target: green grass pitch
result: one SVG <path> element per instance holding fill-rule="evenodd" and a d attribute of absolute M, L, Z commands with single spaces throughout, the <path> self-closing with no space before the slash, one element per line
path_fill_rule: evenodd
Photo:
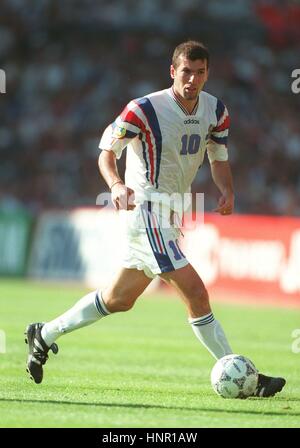
<path fill-rule="evenodd" d="M 93 325 L 64 336 L 58 340 L 60 351 L 55 357 L 51 352 L 45 371 L 43 384 L 37 385 L 29 380 L 25 367 L 27 351 L 23 334 L 26 323 L 50 320 L 70 307 L 85 291 L 79 288 L 57 285 L 46 285 L 20 280 L 2 280 L 0 284 L 0 329 L 6 334 L 6 353 L 0 353 L 0 427 L 41 427 L 180 428 L 229 427 L 300 427 L 300 354 L 292 351 L 292 331 L 300 326 L 300 309 L 281 309 L 231 305 L 212 302 L 215 315 L 221 322 L 235 351 L 250 357 L 261 371 L 267 374 L 281 375 L 287 377 L 287 386 L 278 396 L 269 399 L 225 400 L 215 395 L 210 385 L 210 371 L 214 363 L 213 359 L 196 339 L 187 321 L 184 307 L 176 295 L 162 296 L 158 294 L 141 297 L 133 310 L 108 317 Z"/>

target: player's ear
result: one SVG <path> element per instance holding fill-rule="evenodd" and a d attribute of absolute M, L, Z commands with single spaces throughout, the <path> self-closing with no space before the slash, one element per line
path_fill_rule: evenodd
<path fill-rule="evenodd" d="M 210 68 L 209 70 L 207 59 L 206 62 L 206 82 L 208 80 L 209 74 Z"/>
<path fill-rule="evenodd" d="M 206 82 L 208 80 L 209 74 L 209 67 L 207 70 Z"/>
<path fill-rule="evenodd" d="M 171 65 L 170 68 L 170 75 L 173 80 L 175 77 L 175 69 L 173 65 Z"/>

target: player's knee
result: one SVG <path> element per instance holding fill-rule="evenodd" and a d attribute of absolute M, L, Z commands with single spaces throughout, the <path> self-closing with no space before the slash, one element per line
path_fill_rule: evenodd
<path fill-rule="evenodd" d="M 189 296 L 193 301 L 200 302 L 204 304 L 209 302 L 209 297 L 208 292 L 204 285 L 198 285 L 193 287 L 192 287 L 190 291 Z"/>
<path fill-rule="evenodd" d="M 135 301 L 133 300 L 125 299 L 124 297 L 114 296 L 115 297 L 110 297 L 106 298 L 106 305 L 108 309 L 111 313 L 116 312 L 125 312 L 130 310 L 134 305 Z"/>
<path fill-rule="evenodd" d="M 205 287 L 201 287 L 201 288 L 198 287 L 191 291 L 189 295 L 186 297 L 190 314 L 192 317 L 196 317 L 204 315 L 210 312 L 209 296 L 207 291 Z"/>
<path fill-rule="evenodd" d="M 133 307 L 134 303 L 135 302 L 119 302 L 117 305 L 117 311 L 120 312 L 124 312 L 128 311 Z"/>

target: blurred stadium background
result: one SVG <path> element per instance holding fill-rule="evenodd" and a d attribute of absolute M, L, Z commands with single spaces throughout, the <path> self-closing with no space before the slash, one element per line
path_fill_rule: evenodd
<path fill-rule="evenodd" d="M 0 68 L 6 72 L 6 93 L 0 95 L 1 122 L 0 127 L 0 246 L 1 250 L 0 275 L 26 275 L 38 277 L 97 281 L 99 275 L 106 278 L 115 261 L 109 259 L 104 224 L 111 226 L 111 216 L 100 215 L 95 206 L 96 196 L 107 189 L 97 169 L 98 144 L 101 133 L 129 100 L 169 86 L 169 63 L 174 46 L 184 39 L 191 38 L 202 40 L 210 49 L 212 58 L 210 79 L 205 90 L 219 97 L 227 104 L 231 117 L 229 148 L 236 189 L 236 216 L 222 221 L 208 214 L 207 241 L 212 241 L 210 246 L 199 243 L 194 248 L 193 260 L 201 253 L 204 280 L 225 290 L 267 293 L 300 301 L 300 232 L 300 178 L 299 173 L 300 151 L 300 96 L 291 91 L 291 72 L 299 66 L 300 34 L 300 5 L 298 1 L 251 0 L 220 1 L 180 0 L 121 0 L 65 0 L 2 0 L 0 26 Z M 194 192 L 205 192 L 205 208 L 208 212 L 215 206 L 217 191 L 210 178 L 207 160 L 193 184 Z M 215 253 L 218 257 L 217 266 L 205 267 Z M 99 253 L 106 253 L 105 261 L 99 261 Z M 124 168 L 124 157 L 121 161 L 121 172 Z"/>

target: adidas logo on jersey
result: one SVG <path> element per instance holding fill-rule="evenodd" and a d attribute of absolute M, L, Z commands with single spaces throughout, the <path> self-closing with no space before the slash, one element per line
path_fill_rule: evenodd
<path fill-rule="evenodd" d="M 185 120 L 184 123 L 185 124 L 200 124 L 199 120 L 193 119 L 187 119 L 189 120 Z"/>

